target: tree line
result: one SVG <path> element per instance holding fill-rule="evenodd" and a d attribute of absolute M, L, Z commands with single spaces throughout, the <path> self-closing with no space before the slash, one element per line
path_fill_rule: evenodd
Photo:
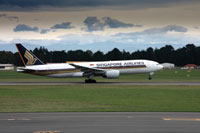
<path fill-rule="evenodd" d="M 50 51 L 46 48 L 45 47 L 35 48 L 32 52 L 40 59 L 45 63 L 63 63 L 67 61 L 99 61 L 120 60 L 127 60 L 140 59 L 144 59 L 156 61 L 160 63 L 169 62 L 169 63 L 173 63 L 177 66 L 183 66 L 187 64 L 193 64 L 200 65 L 200 47 L 198 47 L 193 44 L 187 44 L 187 45 L 181 48 L 175 50 L 171 45 L 167 45 L 161 48 L 157 48 L 153 49 L 154 48 L 150 47 L 145 50 L 138 50 L 134 52 L 131 53 L 124 50 L 122 51 L 116 48 L 106 53 L 100 52 L 102 51 L 93 52 L 89 50 L 85 51 L 81 50 L 74 50 L 67 51 L 67 52 L 63 50 L 61 51 Z M 3 64 L 13 64 L 17 66 L 23 66 L 22 62 L 18 53 L 18 52 L 14 53 L 9 51 L 0 51 L 0 63 Z"/>

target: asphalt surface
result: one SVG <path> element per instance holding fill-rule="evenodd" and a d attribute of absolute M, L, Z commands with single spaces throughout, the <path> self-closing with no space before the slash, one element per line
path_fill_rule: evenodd
<path fill-rule="evenodd" d="M 158 112 L 115 112 L 117 113 L 111 112 L 86 112 L 80 113 L 75 113 L 0 113 L 0 132 L 3 133 L 200 133 L 200 113 L 180 113 L 174 112 L 170 113 Z"/>
<path fill-rule="evenodd" d="M 81 85 L 85 84 L 100 85 L 200 85 L 200 82 L 102 82 L 92 83 L 76 82 L 0 82 L 0 86 L 5 85 Z"/>

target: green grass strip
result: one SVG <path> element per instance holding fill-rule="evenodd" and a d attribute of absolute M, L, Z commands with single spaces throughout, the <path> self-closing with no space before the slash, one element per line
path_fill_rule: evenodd
<path fill-rule="evenodd" d="M 127 86 L 117 86 L 103 85 L 99 86 L 93 85 L 69 85 L 67 86 L 0 86 L 0 112 L 74 112 L 72 111 L 81 112 L 105 112 L 138 111 L 148 111 L 171 112 L 200 112 L 200 86 Z"/>

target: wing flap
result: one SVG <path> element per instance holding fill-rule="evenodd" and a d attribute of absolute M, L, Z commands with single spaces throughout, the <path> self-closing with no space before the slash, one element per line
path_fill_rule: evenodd
<path fill-rule="evenodd" d="M 17 72 L 31 72 L 36 70 L 24 67 L 17 67 Z"/>
<path fill-rule="evenodd" d="M 105 70 L 103 69 L 88 67 L 73 63 L 71 64 L 69 65 L 71 65 L 78 69 L 79 69 L 86 74 L 95 74 L 93 75 L 100 74 L 104 74 L 105 72 Z"/>

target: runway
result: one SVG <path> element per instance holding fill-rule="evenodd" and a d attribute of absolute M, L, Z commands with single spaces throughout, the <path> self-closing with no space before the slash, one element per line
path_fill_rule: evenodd
<path fill-rule="evenodd" d="M 193 86 L 194 85 L 200 85 L 200 82 L 102 82 L 92 83 L 76 82 L 0 82 L 0 86 L 5 85 L 82 85 L 86 84 L 93 85 L 189 85 Z"/>
<path fill-rule="evenodd" d="M 134 133 L 192 133 L 196 133 L 200 131 L 200 113 L 182 113 L 174 112 L 170 113 L 160 112 L 86 112 L 80 113 L 75 113 L 0 113 L 0 132 L 5 133 L 66 133 Z"/>

